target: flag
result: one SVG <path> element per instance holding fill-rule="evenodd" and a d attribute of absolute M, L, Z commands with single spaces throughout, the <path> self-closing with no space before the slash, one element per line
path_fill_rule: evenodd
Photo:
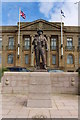
<path fill-rule="evenodd" d="M 64 18 L 65 17 L 64 13 L 61 9 L 61 14 Z"/>
<path fill-rule="evenodd" d="M 23 11 L 20 11 L 20 14 L 24 20 L 26 17 L 26 16 Z"/>

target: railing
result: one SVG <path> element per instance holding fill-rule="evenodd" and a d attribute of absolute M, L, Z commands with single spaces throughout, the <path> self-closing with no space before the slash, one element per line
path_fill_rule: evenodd
<path fill-rule="evenodd" d="M 51 50 L 54 51 L 58 50 L 58 46 L 51 46 Z"/>
<path fill-rule="evenodd" d="M 65 50 L 68 51 L 74 51 L 75 50 L 75 46 L 65 46 Z"/>
<path fill-rule="evenodd" d="M 15 45 L 9 45 L 5 47 L 7 48 L 5 49 L 10 50 L 15 50 L 16 49 Z"/>

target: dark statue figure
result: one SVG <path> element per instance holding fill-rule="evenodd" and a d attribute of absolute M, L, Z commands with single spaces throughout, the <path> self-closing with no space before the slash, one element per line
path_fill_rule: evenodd
<path fill-rule="evenodd" d="M 47 40 L 45 36 L 44 38 L 43 31 L 42 30 L 38 30 L 38 32 L 37 30 L 38 36 L 34 38 L 33 43 L 32 41 L 32 45 L 34 45 L 35 56 L 36 60 L 36 69 L 40 69 L 40 55 L 42 60 L 43 65 L 43 69 L 47 70 L 46 63 L 46 51 L 48 51 L 48 49 Z"/>

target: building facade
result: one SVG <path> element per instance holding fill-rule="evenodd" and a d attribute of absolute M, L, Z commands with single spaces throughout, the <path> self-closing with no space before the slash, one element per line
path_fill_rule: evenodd
<path fill-rule="evenodd" d="M 14 67 L 18 66 L 32 69 L 35 65 L 35 55 L 34 53 L 32 54 L 33 49 L 32 42 L 34 38 L 37 34 L 37 30 L 39 29 L 43 30 L 43 33 L 47 39 L 48 43 L 48 52 L 46 52 L 46 56 L 47 66 L 49 69 L 58 69 L 66 71 L 76 71 L 80 66 L 80 40 L 79 31 L 79 27 L 73 26 L 64 26 L 64 22 L 63 25 L 63 57 L 61 57 L 61 23 L 55 22 L 50 22 L 40 19 L 32 22 L 21 22 L 20 25 L 20 46 L 19 46 L 18 45 L 18 25 L 16 26 L 4 26 L 0 27 L 0 31 L 1 31 L 2 28 L 2 33 L 0 32 L 0 67 Z M 18 54 L 18 47 L 19 47 L 19 53 L 19 57 Z"/>

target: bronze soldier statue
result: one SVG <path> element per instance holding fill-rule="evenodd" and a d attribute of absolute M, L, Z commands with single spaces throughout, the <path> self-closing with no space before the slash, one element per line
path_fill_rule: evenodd
<path fill-rule="evenodd" d="M 43 65 L 43 69 L 47 69 L 46 64 L 46 51 L 48 51 L 48 49 L 47 40 L 45 36 L 44 38 L 43 31 L 42 30 L 38 30 L 38 32 L 37 30 L 38 36 L 34 38 L 34 39 L 32 43 L 33 46 L 34 44 L 34 48 L 36 60 L 36 68 L 39 69 L 40 69 L 40 55 L 42 60 Z"/>

